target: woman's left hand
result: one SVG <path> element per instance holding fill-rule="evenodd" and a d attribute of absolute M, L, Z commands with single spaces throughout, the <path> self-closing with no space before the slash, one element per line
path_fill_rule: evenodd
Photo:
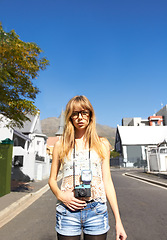
<path fill-rule="evenodd" d="M 117 223 L 116 224 L 116 240 L 121 240 L 119 239 L 123 240 L 127 239 L 127 236 L 123 226 L 121 222 Z"/>

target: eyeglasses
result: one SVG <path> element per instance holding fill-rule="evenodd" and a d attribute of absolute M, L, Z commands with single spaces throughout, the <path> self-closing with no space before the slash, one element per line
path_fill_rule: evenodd
<path fill-rule="evenodd" d="M 76 119 L 80 116 L 78 115 L 81 114 L 82 118 L 86 118 L 89 117 L 90 113 L 90 111 L 88 110 L 83 110 L 81 111 L 76 111 L 72 113 L 71 117 L 72 119 Z"/>

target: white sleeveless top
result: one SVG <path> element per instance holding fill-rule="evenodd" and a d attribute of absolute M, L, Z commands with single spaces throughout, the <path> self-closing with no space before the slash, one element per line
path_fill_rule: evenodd
<path fill-rule="evenodd" d="M 79 185 L 81 184 L 80 179 L 82 170 L 89 170 L 89 163 L 91 166 L 92 175 L 91 188 L 91 196 L 90 198 L 86 198 L 86 200 L 92 200 L 102 202 L 106 202 L 106 196 L 104 188 L 104 186 L 102 178 L 102 161 L 97 153 L 93 150 L 90 151 L 90 162 L 89 159 L 89 150 L 83 150 L 78 152 L 76 150 L 74 162 L 75 162 L 75 185 Z M 62 168 L 63 177 L 62 180 L 61 189 L 62 191 L 66 191 L 74 187 L 73 180 L 73 152 L 69 158 L 65 158 L 64 161 Z"/>

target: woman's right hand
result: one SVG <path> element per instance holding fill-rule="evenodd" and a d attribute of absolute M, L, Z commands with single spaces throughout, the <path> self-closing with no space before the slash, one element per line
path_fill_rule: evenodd
<path fill-rule="evenodd" d="M 59 199 L 61 201 L 71 210 L 74 211 L 82 209 L 87 205 L 85 201 L 75 198 L 74 195 L 73 189 L 65 191 L 61 191 L 61 195 Z"/>

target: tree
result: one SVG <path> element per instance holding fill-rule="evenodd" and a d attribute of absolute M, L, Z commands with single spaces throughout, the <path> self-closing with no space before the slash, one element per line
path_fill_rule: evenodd
<path fill-rule="evenodd" d="M 119 153 L 114 150 L 112 152 L 111 150 L 110 157 L 111 158 L 115 158 L 121 155 L 119 154 L 121 153 Z"/>
<path fill-rule="evenodd" d="M 29 120 L 27 114 L 35 114 L 38 110 L 34 104 L 34 101 L 39 91 L 38 87 L 34 86 L 34 81 L 38 76 L 38 72 L 45 69 L 49 62 L 45 57 L 38 57 L 43 52 L 38 45 L 34 43 L 30 42 L 25 42 L 19 39 L 19 37 L 14 30 L 7 33 L 3 29 L 0 22 L 0 113 L 11 120 L 10 125 L 15 126 L 21 127 L 26 120 Z"/>

